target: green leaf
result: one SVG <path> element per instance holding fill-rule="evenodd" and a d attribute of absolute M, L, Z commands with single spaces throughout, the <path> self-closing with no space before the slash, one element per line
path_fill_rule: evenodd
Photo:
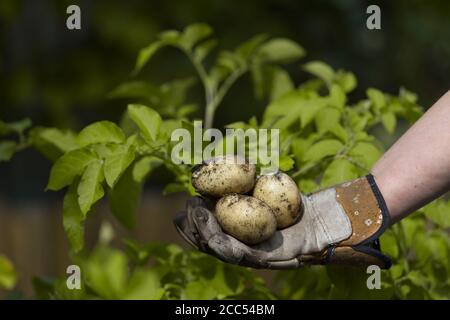
<path fill-rule="evenodd" d="M 203 23 L 195 23 L 197 24 L 192 24 L 186 27 L 183 32 L 180 40 L 182 47 L 187 50 L 191 50 L 194 45 L 200 41 L 210 36 L 213 32 L 212 28 L 208 25 Z"/>
<path fill-rule="evenodd" d="M 296 138 L 292 141 L 291 148 L 296 160 L 296 162 L 300 163 L 305 161 L 305 157 L 307 153 L 308 150 L 314 142 L 318 139 L 318 135 L 314 134 L 315 135 L 311 135 L 307 138 Z"/>
<path fill-rule="evenodd" d="M 65 195 L 63 205 L 63 226 L 71 247 L 74 252 L 76 253 L 83 249 L 84 245 L 84 224 L 85 216 L 81 210 L 78 201 L 78 193 L 77 195 L 78 182 L 71 185 Z"/>
<path fill-rule="evenodd" d="M 328 156 L 334 156 L 343 148 L 343 144 L 339 141 L 334 139 L 326 139 L 314 144 L 308 149 L 307 153 L 304 158 L 306 162 L 315 162 L 319 161 Z"/>
<path fill-rule="evenodd" d="M 282 129 L 287 128 L 294 123 L 300 118 L 301 127 L 304 128 L 314 119 L 315 115 L 325 104 L 325 100 L 321 98 L 307 98 L 301 92 L 293 91 L 272 102 L 266 109 L 263 119 L 262 127 L 268 127 L 272 124 L 272 127 Z"/>
<path fill-rule="evenodd" d="M 399 252 L 398 242 L 393 232 L 392 231 L 388 231 L 383 234 L 380 239 L 381 248 L 384 253 L 395 259 L 399 256 Z"/>
<path fill-rule="evenodd" d="M 147 156 L 138 160 L 134 165 L 132 175 L 133 173 L 133 179 L 137 182 L 143 182 L 148 175 L 155 169 L 163 164 L 163 160 L 159 158 L 152 156 Z"/>
<path fill-rule="evenodd" d="M 133 74 L 138 74 L 141 70 L 147 63 L 157 51 L 166 45 L 167 44 L 163 41 L 155 41 L 139 51 L 135 67 Z"/>
<path fill-rule="evenodd" d="M 370 169 L 376 161 L 380 158 L 381 154 L 380 150 L 374 145 L 370 143 L 364 142 L 359 142 L 349 151 L 349 155 L 355 160 L 362 163 L 366 168 Z"/>
<path fill-rule="evenodd" d="M 392 134 L 395 132 L 396 124 L 396 117 L 394 113 L 390 112 L 386 112 L 381 115 L 381 120 L 384 127 L 388 133 Z"/>
<path fill-rule="evenodd" d="M 86 127 L 78 134 L 77 141 L 79 146 L 82 147 L 87 146 L 92 144 L 103 143 L 121 143 L 125 141 L 125 136 L 121 129 L 117 125 L 112 122 L 108 121 L 100 121 L 92 124 Z"/>
<path fill-rule="evenodd" d="M 283 155 L 285 156 L 281 156 L 279 160 L 279 167 L 281 171 L 287 171 L 291 170 L 294 166 L 295 162 L 291 157 L 287 156 Z"/>
<path fill-rule="evenodd" d="M 414 93 L 410 91 L 403 87 L 401 87 L 399 91 L 399 97 L 409 102 L 414 104 L 416 103 L 418 98 L 417 94 Z"/>
<path fill-rule="evenodd" d="M 370 89 L 367 89 L 366 93 L 373 105 L 375 109 L 375 110 L 379 112 L 386 104 L 386 102 L 385 95 L 379 90 L 372 88 L 368 88 Z"/>
<path fill-rule="evenodd" d="M 265 34 L 259 34 L 252 37 L 244 42 L 235 49 L 235 53 L 239 56 L 244 60 L 248 60 L 253 57 L 257 53 L 257 49 L 260 47 L 263 42 L 267 40 L 268 36 Z"/>
<path fill-rule="evenodd" d="M 350 92 L 357 87 L 357 80 L 354 74 L 350 72 L 345 72 L 340 70 L 336 73 L 334 82 L 341 87 L 346 93 Z"/>
<path fill-rule="evenodd" d="M 337 184 L 343 182 L 355 179 L 359 176 L 357 168 L 353 164 L 347 160 L 343 159 L 336 159 L 328 166 L 324 173 L 321 183 L 322 186 L 329 186 Z"/>
<path fill-rule="evenodd" d="M 130 117 L 136 124 L 139 127 L 142 137 L 148 141 L 155 141 L 159 132 L 162 120 L 159 114 L 154 110 L 146 106 L 142 105 L 134 104 L 129 104 L 128 107 L 128 113 Z"/>
<path fill-rule="evenodd" d="M 57 148 L 64 153 L 74 150 L 78 148 L 77 140 L 75 134 L 71 131 L 68 130 L 64 131 L 59 129 L 53 128 L 44 128 L 39 131 L 39 136 L 45 141 L 53 145 Z"/>
<path fill-rule="evenodd" d="M 91 256 L 85 261 L 83 270 L 84 270 L 86 281 L 91 289 L 104 299 L 121 299 L 126 291 L 126 284 L 128 272 L 128 260 L 124 253 L 116 250 L 101 247 L 95 250 Z"/>
<path fill-rule="evenodd" d="M 331 84 L 335 76 L 335 73 L 333 69 L 328 65 L 322 62 L 318 61 L 313 61 L 303 65 L 302 69 L 307 72 L 319 78 L 324 81 L 327 85 Z"/>
<path fill-rule="evenodd" d="M 194 51 L 194 58 L 198 61 L 200 62 L 204 60 L 207 55 L 217 46 L 217 42 L 214 38 L 209 40 L 205 41 L 197 45 Z"/>
<path fill-rule="evenodd" d="M 443 229 L 450 228 L 450 219 L 449 215 L 450 207 L 450 201 L 438 200 L 428 205 L 424 208 L 425 215 L 434 223 Z"/>
<path fill-rule="evenodd" d="M 114 187 L 109 192 L 109 196 L 111 211 L 121 224 L 130 229 L 134 227 L 142 188 L 142 184 L 139 182 L 134 180 L 133 175 L 133 166 L 130 166 L 122 175 Z"/>
<path fill-rule="evenodd" d="M 79 184 L 77 189 L 78 197 L 78 201 L 80 208 L 84 215 L 90 210 L 93 204 L 103 197 L 104 191 L 102 186 L 102 182 L 104 179 L 103 169 L 103 165 L 101 161 L 97 160 L 89 163 L 84 172 L 82 176 Z"/>
<path fill-rule="evenodd" d="M 109 93 L 108 96 L 110 98 L 124 98 L 145 99 L 149 101 L 154 104 L 160 103 L 162 94 L 159 87 L 147 82 L 143 81 L 131 81 L 129 82 L 123 83 L 118 86 Z"/>
<path fill-rule="evenodd" d="M 404 268 L 403 264 L 396 264 L 391 267 L 389 271 L 391 275 L 391 277 L 395 280 L 399 279 L 403 274 L 404 270 Z"/>
<path fill-rule="evenodd" d="M 69 152 L 60 157 L 52 167 L 51 169 L 49 181 L 47 187 L 47 189 L 56 191 L 68 185 L 70 185 L 76 176 L 81 175 L 87 165 L 96 158 L 95 154 L 93 152 L 86 149 L 78 149 Z"/>
<path fill-rule="evenodd" d="M 12 157 L 16 151 L 17 144 L 13 141 L 0 141 L 0 162 L 5 161 L 9 161 Z"/>
<path fill-rule="evenodd" d="M 201 279 L 194 281 L 190 281 L 186 286 L 185 290 L 184 291 L 185 299 L 188 299 L 193 300 L 191 299 L 200 300 L 210 300 L 216 298 L 217 298 L 217 293 L 215 289 L 209 285 L 209 282 L 208 282 L 203 279 Z"/>
<path fill-rule="evenodd" d="M 135 147 L 132 145 L 114 145 L 110 147 L 110 152 L 105 159 L 104 168 L 104 173 L 106 180 L 107 184 L 111 187 L 113 187 L 120 176 L 131 164 L 135 157 Z"/>
<path fill-rule="evenodd" d="M 300 45 L 293 41 L 288 39 L 282 38 L 276 38 L 268 41 L 260 46 L 258 50 L 258 55 L 263 61 L 281 63 L 289 63 L 301 58 L 305 55 L 305 51 Z"/>
<path fill-rule="evenodd" d="M 5 257 L 4 255 L 0 255 L 0 289 L 5 289 L 9 290 L 13 289 L 16 283 L 17 279 L 17 275 L 14 269 L 14 267 L 10 260 Z"/>
<path fill-rule="evenodd" d="M 340 125 L 341 111 L 335 108 L 329 107 L 319 110 L 315 117 L 315 122 L 317 129 L 320 134 L 323 134 L 329 131 L 333 131 L 336 127 Z"/>
<path fill-rule="evenodd" d="M 330 93 L 328 99 L 330 105 L 339 109 L 343 109 L 346 103 L 347 99 L 345 92 L 338 86 L 336 85 L 331 85 Z"/>
<path fill-rule="evenodd" d="M 0 120 L 0 136 L 3 136 L 8 135 L 12 133 L 23 134 L 25 130 L 31 127 L 32 123 L 30 119 L 26 118 L 19 121 L 14 122 L 10 122 L 8 123 Z"/>
<path fill-rule="evenodd" d="M 161 286 L 159 275 L 156 270 L 152 269 L 136 269 L 132 274 L 128 284 L 125 292 L 124 299 L 133 300 L 157 300 L 163 298 L 164 290 Z"/>
<path fill-rule="evenodd" d="M 406 277 L 415 285 L 422 288 L 427 288 L 429 283 L 429 281 L 420 271 L 416 270 L 412 270 L 406 274 Z"/>

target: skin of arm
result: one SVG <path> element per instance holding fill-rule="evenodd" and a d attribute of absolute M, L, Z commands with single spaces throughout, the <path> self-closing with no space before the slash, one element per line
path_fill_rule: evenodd
<path fill-rule="evenodd" d="M 372 174 L 374 175 L 379 188 L 384 197 L 393 222 L 395 223 L 449 190 L 450 186 L 450 91 L 448 91 L 407 131 L 403 134 L 377 162 L 372 169 Z"/>

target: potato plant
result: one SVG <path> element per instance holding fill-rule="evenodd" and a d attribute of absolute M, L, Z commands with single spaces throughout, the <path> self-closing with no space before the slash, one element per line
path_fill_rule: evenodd
<path fill-rule="evenodd" d="M 310 79 L 297 85 L 283 66 L 288 63 L 296 63 L 305 56 L 305 50 L 295 42 L 284 38 L 270 38 L 265 35 L 256 36 L 232 50 L 215 51 L 216 40 L 212 38 L 212 29 L 204 24 L 193 24 L 180 31 L 171 30 L 162 32 L 157 39 L 139 52 L 134 73 L 136 77 L 159 50 L 175 49 L 182 52 L 192 64 L 203 89 L 205 100 L 194 103 L 188 99 L 188 92 L 195 89 L 193 78 L 177 79 L 158 85 L 136 78 L 121 84 L 109 94 L 109 99 L 122 98 L 130 101 L 119 124 L 104 120 L 90 124 L 79 132 L 46 127 L 32 127 L 29 120 L 12 123 L 0 122 L 0 160 L 7 161 L 17 152 L 28 147 L 35 148 L 53 163 L 47 189 L 56 191 L 64 188 L 63 226 L 71 247 L 72 260 L 83 268 L 83 290 L 67 290 L 64 277 L 52 281 L 35 278 L 36 298 L 106 298 L 179 299 L 263 298 L 312 299 L 325 298 L 450 299 L 450 239 L 448 234 L 450 202 L 437 200 L 390 229 L 381 238 L 382 249 L 395 259 L 393 268 L 382 272 L 382 290 L 367 290 L 365 270 L 349 272 L 343 268 L 321 266 L 276 272 L 275 286 L 270 288 L 252 270 L 225 264 L 200 252 L 183 250 L 174 244 L 140 244 L 124 238 L 125 251 L 110 247 L 105 231 L 100 233 L 98 246 L 90 252 L 84 247 L 84 224 L 95 212 L 95 204 L 107 196 L 113 216 L 127 228 L 133 228 L 144 182 L 151 177 L 152 172 L 164 168 L 172 173 L 173 179 L 162 193 L 183 192 L 196 194 L 191 182 L 190 165 L 175 165 L 170 158 L 171 147 L 170 134 L 176 128 L 192 129 L 197 105 L 204 105 L 204 128 L 213 127 L 215 112 L 235 82 L 248 72 L 251 76 L 255 98 L 268 102 L 262 118 L 240 119 L 227 126 L 231 128 L 277 128 L 281 130 L 281 152 L 280 167 L 290 175 L 305 193 L 366 174 L 385 148 L 378 135 L 383 129 L 387 134 L 394 134 L 398 120 L 412 122 L 422 114 L 415 94 L 402 88 L 396 96 L 373 88 L 367 89 L 364 99 L 354 101 L 348 97 L 357 85 L 355 74 L 344 70 L 336 70 L 321 61 L 311 61 L 301 64 L 301 71 L 310 75 Z M 0 286 L 5 284 L 5 274 L 13 271 L 0 259 Z M 167 211 L 166 219 L 172 219 L 173 213 Z"/>

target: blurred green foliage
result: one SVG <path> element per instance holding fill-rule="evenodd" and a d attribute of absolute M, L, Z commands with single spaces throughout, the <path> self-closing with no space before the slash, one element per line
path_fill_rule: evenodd
<path fill-rule="evenodd" d="M 190 164 L 174 165 L 170 156 L 174 143 L 169 135 L 176 128 L 194 129 L 189 113 L 179 111 L 191 104 L 186 85 L 174 85 L 185 81 L 176 79 L 158 87 L 149 82 L 132 79 L 121 84 L 112 92 L 131 102 L 118 125 L 106 120 L 94 122 L 77 132 L 46 127 L 29 128 L 30 122 L 1 123 L 2 135 L 17 137 L 18 145 L 33 146 L 54 162 L 47 189 L 56 190 L 68 187 L 64 200 L 63 224 L 70 243 L 73 260 L 83 269 L 83 291 L 68 291 L 63 279 L 51 281 L 37 278 L 34 282 L 38 298 L 175 299 L 270 298 L 305 299 L 365 299 L 448 299 L 450 291 L 449 272 L 450 238 L 447 230 L 450 202 L 437 200 L 388 230 L 381 238 L 382 249 L 394 259 L 393 268 L 382 272 L 382 290 L 369 290 L 366 285 L 368 274 L 363 270 L 348 270 L 341 267 L 308 267 L 291 271 L 278 271 L 275 286 L 269 290 L 262 280 L 247 269 L 228 265 L 198 252 L 184 251 L 174 245 L 149 244 L 143 245 L 125 239 L 125 251 L 109 247 L 110 232 L 101 231 L 99 244 L 91 253 L 84 248 L 84 221 L 95 213 L 95 204 L 108 193 L 112 213 L 126 227 L 133 228 L 143 182 L 157 169 L 164 167 L 172 173 L 173 179 L 166 187 L 165 193 L 182 191 L 195 194 L 190 181 Z M 281 133 L 281 167 L 294 178 L 303 192 L 309 192 L 364 175 L 383 152 L 384 145 L 374 134 L 380 127 L 388 134 L 394 134 L 399 118 L 413 123 L 422 113 L 415 94 L 403 88 L 395 96 L 373 88 L 366 89 L 365 97 L 355 102 L 349 97 L 357 87 L 357 77 L 351 72 L 334 68 L 320 61 L 313 60 L 302 65 L 303 71 L 311 76 L 297 85 L 284 66 L 302 58 L 305 52 L 301 46 L 285 38 L 254 37 L 232 50 L 219 51 L 211 66 L 205 66 L 204 59 L 211 42 L 212 29 L 204 24 L 193 24 L 181 31 L 165 31 L 138 53 L 135 73 L 140 72 L 162 46 L 172 46 L 184 53 L 194 66 L 205 92 L 204 113 L 208 118 L 208 110 L 220 111 L 222 100 L 239 77 L 250 73 L 255 97 L 264 97 L 268 102 L 261 119 L 256 117 L 226 125 L 235 128 L 278 128 Z"/>
<path fill-rule="evenodd" d="M 366 274 L 333 268 L 316 267 L 278 272 L 275 290 L 268 291 L 262 280 L 246 269 L 230 266 L 197 252 L 184 252 L 174 245 L 140 245 L 127 240 L 125 253 L 102 243 L 92 252 L 81 251 L 84 241 L 83 222 L 92 212 L 91 208 L 105 192 L 109 195 L 113 213 L 122 224 L 132 228 L 142 184 L 154 170 L 165 165 L 176 179 L 166 186 L 166 192 L 185 190 L 191 192 L 188 167 L 174 167 L 164 159 L 165 150 L 161 146 L 173 129 L 202 114 L 204 82 L 190 77 L 194 69 L 177 49 L 165 48 L 144 66 L 149 51 L 148 42 L 165 29 L 180 29 L 195 21 L 204 21 L 215 27 L 221 38 L 216 50 L 233 47 L 262 32 L 300 42 L 307 48 L 311 62 L 302 65 L 303 72 L 294 64 L 280 68 L 271 64 L 262 67 L 255 59 L 245 70 L 252 80 L 242 79 L 222 101 L 215 118 L 218 127 L 280 127 L 283 131 L 284 152 L 281 167 L 296 178 L 299 185 L 306 192 L 364 174 L 383 151 L 383 143 L 373 135 L 394 135 L 400 119 L 415 120 L 420 114 L 415 95 L 403 89 L 395 96 L 368 87 L 378 87 L 390 92 L 397 91 L 399 82 L 419 94 L 427 107 L 450 86 L 450 48 L 450 2 L 396 1 L 382 3 L 382 31 L 369 31 L 365 27 L 367 1 L 294 1 L 254 0 L 232 4 L 226 1 L 126 1 L 80 1 L 83 17 L 83 31 L 75 32 L 65 30 L 65 9 L 70 1 L 35 1 L 2 0 L 0 4 L 1 41 L 0 46 L 1 124 L 0 161 L 9 160 L 15 152 L 31 146 L 62 166 L 50 181 L 49 189 L 71 184 L 64 201 L 64 227 L 74 250 L 81 252 L 72 259 L 85 269 L 83 291 L 67 291 L 64 280 L 35 279 L 37 298 L 273 298 L 415 298 L 448 299 L 450 282 L 448 219 L 449 202 L 438 200 L 389 230 L 382 238 L 382 248 L 394 258 L 394 267 L 382 273 L 383 290 L 368 291 L 365 285 Z M 7 259 L 0 260 L 0 286 L 12 288 L 16 275 Z M 133 63 L 131 57 L 142 48 L 147 48 L 138 65 L 143 70 L 136 76 L 132 76 Z M 204 62 L 207 70 L 218 61 L 206 56 Z M 239 61 L 231 55 L 225 64 L 234 68 Z M 354 71 L 336 70 L 316 59 Z M 29 130 L 29 120 L 18 121 L 29 116 L 38 126 Z M 87 123 L 105 119 L 114 120 L 97 122 L 76 133 Z M 124 104 L 134 102 L 124 114 Z M 204 50 L 196 53 L 201 56 L 210 47 L 206 44 Z M 22 182 L 17 192 L 25 193 Z M 19 180 L 5 173 L 5 179 Z"/>

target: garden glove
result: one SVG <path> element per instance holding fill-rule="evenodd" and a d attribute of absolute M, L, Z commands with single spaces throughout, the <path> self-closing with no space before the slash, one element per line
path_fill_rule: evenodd
<path fill-rule="evenodd" d="M 287 228 L 276 231 L 272 237 L 260 244 L 249 246 L 223 232 L 214 215 L 214 204 L 211 200 L 198 197 L 191 198 L 188 202 L 185 211 L 178 214 L 174 221 L 176 227 L 180 234 L 192 245 L 200 250 L 213 255 L 226 262 L 257 268 L 282 269 L 295 268 L 312 264 L 334 264 L 365 267 L 371 265 L 376 265 L 382 268 L 390 268 L 391 260 L 380 252 L 378 237 L 382 234 L 389 224 L 389 214 L 383 198 L 372 175 L 368 176 L 314 193 L 306 196 L 302 195 L 303 215 L 297 223 Z"/>

